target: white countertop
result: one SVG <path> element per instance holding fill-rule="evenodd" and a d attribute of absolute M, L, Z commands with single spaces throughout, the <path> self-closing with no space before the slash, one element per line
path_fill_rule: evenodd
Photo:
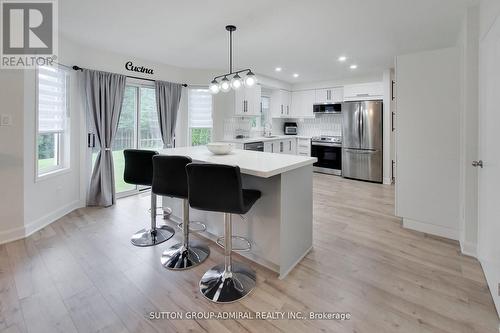
<path fill-rule="evenodd" d="M 236 165 L 240 167 L 241 173 L 264 178 L 268 178 L 282 173 L 315 163 L 318 160 L 315 158 L 296 155 L 292 155 L 251 151 L 235 149 L 228 155 L 214 155 L 204 146 L 186 147 L 172 148 L 160 150 L 160 154 L 169 155 L 173 155 L 188 156 L 194 161 L 210 163 L 215 163 L 229 165 Z"/>
<path fill-rule="evenodd" d="M 239 139 L 225 139 L 221 141 L 223 142 L 238 143 L 243 144 L 247 143 L 260 142 L 273 141 L 277 140 L 290 139 L 296 138 L 305 139 L 310 139 L 312 138 L 308 136 L 292 135 L 274 135 L 271 137 L 254 137 Z"/>

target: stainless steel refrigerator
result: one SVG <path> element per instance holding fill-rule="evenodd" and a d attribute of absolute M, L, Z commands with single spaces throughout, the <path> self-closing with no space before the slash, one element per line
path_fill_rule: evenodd
<path fill-rule="evenodd" d="M 382 183 L 383 161 L 383 105 L 382 101 L 361 101 L 359 102 L 347 102 L 342 105 L 343 122 L 342 163 L 342 177 Z"/>

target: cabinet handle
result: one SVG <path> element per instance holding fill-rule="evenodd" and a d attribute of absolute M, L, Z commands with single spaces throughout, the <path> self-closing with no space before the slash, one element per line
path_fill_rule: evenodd
<path fill-rule="evenodd" d="M 289 113 L 289 105 L 287 105 L 287 116 Z"/>
<path fill-rule="evenodd" d="M 392 131 L 395 131 L 395 114 L 396 113 L 392 112 L 391 117 L 391 123 Z"/>
<path fill-rule="evenodd" d="M 292 143 L 293 142 L 289 141 L 289 149 L 291 152 L 292 148 Z"/>
<path fill-rule="evenodd" d="M 395 82 L 396 81 L 392 80 L 391 91 L 391 99 L 394 100 L 395 100 L 394 90 L 395 86 Z"/>
<path fill-rule="evenodd" d="M 245 100 L 245 112 L 248 112 L 248 102 L 249 101 Z"/>
<path fill-rule="evenodd" d="M 283 114 L 283 104 L 281 104 L 281 114 Z"/>
<path fill-rule="evenodd" d="M 283 152 L 283 142 L 280 142 L 280 152 Z"/>

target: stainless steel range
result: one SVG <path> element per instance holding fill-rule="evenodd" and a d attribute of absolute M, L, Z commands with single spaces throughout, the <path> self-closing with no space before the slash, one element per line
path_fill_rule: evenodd
<path fill-rule="evenodd" d="M 317 158 L 318 160 L 313 166 L 313 171 L 342 176 L 342 136 L 320 136 L 311 138 L 311 156 Z"/>

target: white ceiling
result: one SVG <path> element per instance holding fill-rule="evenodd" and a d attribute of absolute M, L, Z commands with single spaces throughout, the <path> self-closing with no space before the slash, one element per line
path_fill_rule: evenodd
<path fill-rule="evenodd" d="M 353 76 L 378 74 L 384 69 L 392 67 L 395 55 L 454 45 L 465 8 L 477 0 L 212 0 L 208 1 L 196 0 L 60 0 L 59 4 L 60 28 L 63 35 L 78 42 L 153 61 L 183 67 L 213 69 L 226 69 L 228 65 L 228 35 L 224 27 L 228 24 L 234 24 L 239 28 L 234 35 L 235 67 L 250 67 L 259 73 L 292 83 L 331 80 Z M 344 54 L 350 59 L 344 64 L 338 63 L 337 57 Z M 358 64 L 358 69 L 353 71 L 348 68 L 351 63 Z M 276 65 L 284 68 L 280 74 L 274 71 Z M 299 78 L 293 78 L 291 73 L 300 73 Z"/>

